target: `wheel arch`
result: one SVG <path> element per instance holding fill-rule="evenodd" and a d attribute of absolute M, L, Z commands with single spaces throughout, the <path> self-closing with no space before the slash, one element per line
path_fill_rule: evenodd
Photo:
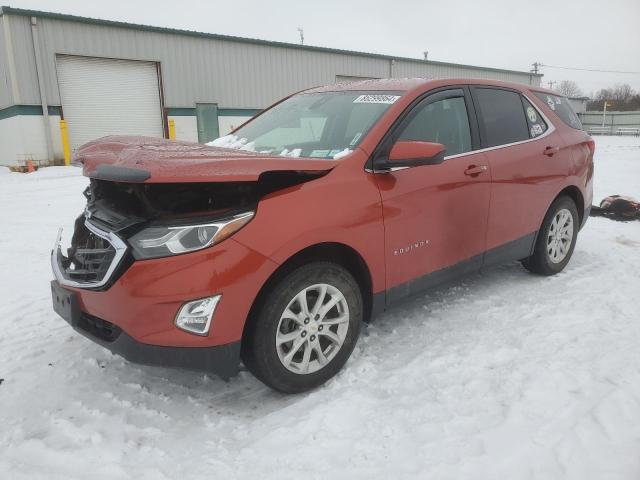
<path fill-rule="evenodd" d="M 579 219 L 579 225 L 583 225 L 584 216 L 585 212 L 584 197 L 581 191 L 577 186 L 573 185 L 569 185 L 562 190 L 556 195 L 552 201 L 549 206 L 558 198 L 562 196 L 567 196 L 573 200 L 576 205 L 578 211 Z"/>
<path fill-rule="evenodd" d="M 327 261 L 335 263 L 347 269 L 354 277 L 362 293 L 364 314 L 364 320 L 369 321 L 373 308 L 373 300 L 372 279 L 370 270 L 363 257 L 354 249 L 346 244 L 334 242 L 328 242 L 311 245 L 301 250 L 291 256 L 272 273 L 260 289 L 253 302 L 245 323 L 242 336 L 243 344 L 246 340 L 247 335 L 256 319 L 270 289 L 289 273 L 302 265 L 315 261 Z"/>

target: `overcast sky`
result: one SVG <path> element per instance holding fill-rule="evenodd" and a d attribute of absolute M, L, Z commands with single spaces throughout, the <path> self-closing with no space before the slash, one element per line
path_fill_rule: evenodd
<path fill-rule="evenodd" d="M 640 72 L 640 0 L 498 0 L 484 1 L 462 0 L 400 0 L 380 2 L 369 0 L 227 0 L 223 1 L 201 0 L 111 0 L 107 2 L 82 0 L 0 0 L 12 6 L 106 19 L 295 43 L 299 42 L 297 27 L 304 28 L 305 44 L 409 57 L 422 58 L 424 49 L 429 51 L 429 59 L 450 62 L 528 71 L 535 60 L 548 65 L 594 69 Z M 586 94 L 619 83 L 628 83 L 640 91 L 640 74 L 597 73 L 542 67 L 544 87 L 548 81 L 575 80 Z"/>

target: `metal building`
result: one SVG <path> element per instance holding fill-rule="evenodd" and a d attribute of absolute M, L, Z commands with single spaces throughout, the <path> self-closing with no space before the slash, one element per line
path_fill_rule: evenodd
<path fill-rule="evenodd" d="M 50 163 L 63 157 L 60 120 L 65 119 L 71 150 L 92 138 L 110 134 L 138 134 L 168 137 L 170 120 L 175 125 L 175 138 L 203 142 L 224 134 L 279 98 L 292 92 L 319 85 L 364 78 L 407 77 L 441 77 L 486 78 L 540 85 L 541 74 L 455 64 L 178 30 L 5 7 L 0 7 L 0 165 L 22 165 L 30 159 L 35 163 Z"/>

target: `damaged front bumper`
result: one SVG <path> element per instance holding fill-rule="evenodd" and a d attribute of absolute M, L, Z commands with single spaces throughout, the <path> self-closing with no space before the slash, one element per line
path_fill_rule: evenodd
<path fill-rule="evenodd" d="M 275 262 L 230 238 L 217 245 L 187 254 L 147 260 L 133 260 L 127 248 L 121 260 L 114 255 L 105 267 L 99 268 L 97 263 L 91 268 L 76 268 L 69 278 L 67 261 L 57 238 L 51 261 L 56 279 L 51 284 L 54 310 L 81 334 L 126 359 L 136 363 L 201 370 L 227 378 L 236 373 L 239 363 L 240 342 L 245 322 L 253 301 L 262 286 L 277 267 Z M 221 296 L 206 334 L 199 335 L 182 330 L 176 324 L 176 317 L 185 303 L 217 295 Z M 97 258 L 92 252 L 80 251 L 90 262 Z M 102 286 L 79 279 L 89 275 Z M 98 243 L 99 250 L 105 250 L 106 244 Z"/>
<path fill-rule="evenodd" d="M 66 289 L 55 280 L 50 283 L 54 310 L 78 332 L 98 344 L 131 362 L 147 365 L 167 367 L 173 367 L 206 371 L 227 379 L 235 375 L 238 370 L 240 350 L 240 341 L 224 345 L 208 347 L 176 347 L 145 344 L 137 341 L 115 324 L 91 315 L 82 311 L 76 292 Z"/>
<path fill-rule="evenodd" d="M 216 220 L 256 205 L 255 186 L 246 183 L 170 185 L 120 184 L 92 179 L 90 187 L 85 192 L 87 204 L 84 214 L 77 218 L 69 248 L 61 249 L 61 232 L 57 238 L 50 258 L 55 279 L 51 286 L 54 308 L 78 332 L 132 362 L 203 370 L 227 377 L 235 373 L 239 363 L 239 346 L 246 320 L 253 302 L 265 282 L 279 265 L 231 237 L 201 249 L 168 256 L 142 258 L 134 254 L 133 237 L 157 221 L 172 225 L 188 225 L 202 216 Z M 208 312 L 205 325 L 194 325 L 204 314 L 196 308 L 180 315 L 186 305 L 212 298 L 217 298 L 214 311 Z"/>

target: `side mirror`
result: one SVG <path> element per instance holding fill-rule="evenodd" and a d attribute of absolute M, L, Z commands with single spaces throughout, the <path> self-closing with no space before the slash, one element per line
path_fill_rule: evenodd
<path fill-rule="evenodd" d="M 433 165 L 442 163 L 444 160 L 446 149 L 444 145 L 438 143 L 418 141 L 409 141 L 401 140 L 394 144 L 387 159 L 382 164 L 376 165 L 376 168 L 381 170 L 402 167 L 411 167 L 425 165 Z"/>

